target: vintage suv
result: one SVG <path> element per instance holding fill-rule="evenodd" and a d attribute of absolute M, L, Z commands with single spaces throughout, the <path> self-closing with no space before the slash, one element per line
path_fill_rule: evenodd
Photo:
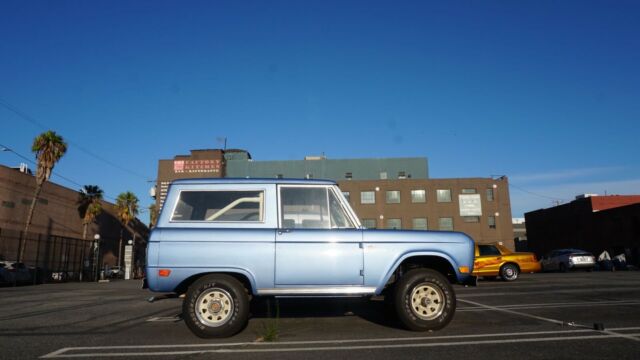
<path fill-rule="evenodd" d="M 415 331 L 434 330 L 446 326 L 453 317 L 456 306 L 455 294 L 450 283 L 476 284 L 473 276 L 474 244 L 472 239 L 462 233 L 388 230 L 368 230 L 363 227 L 335 182 L 322 180 L 262 179 L 239 179 L 224 178 L 178 180 L 172 183 L 156 227 L 151 233 L 147 253 L 147 284 L 151 291 L 186 294 L 183 304 L 183 318 L 190 329 L 199 337 L 226 337 L 238 332 L 247 324 L 251 296 L 316 297 L 370 296 L 384 294 L 405 326 Z"/>

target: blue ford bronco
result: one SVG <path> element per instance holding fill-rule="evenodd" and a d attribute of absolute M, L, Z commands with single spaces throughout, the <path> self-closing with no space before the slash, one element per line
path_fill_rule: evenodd
<path fill-rule="evenodd" d="M 455 312 L 456 300 L 451 283 L 476 284 L 473 275 L 474 241 L 465 234 L 453 232 L 365 229 L 334 181 L 320 180 L 266 179 L 238 179 L 224 178 L 178 180 L 172 183 L 156 226 L 151 234 L 147 252 L 147 285 L 151 291 L 184 294 L 183 315 L 186 324 L 197 336 L 205 338 L 230 336 L 242 330 L 248 321 L 250 300 L 257 296 L 302 297 L 331 297 L 384 295 L 408 330 L 420 331 L 440 329 L 450 322 Z"/>

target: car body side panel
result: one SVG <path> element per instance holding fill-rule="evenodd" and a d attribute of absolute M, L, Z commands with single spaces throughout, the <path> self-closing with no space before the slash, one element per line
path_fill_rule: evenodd
<path fill-rule="evenodd" d="M 305 285 L 363 285 L 363 277 L 361 273 L 363 269 L 362 231 L 358 229 L 336 229 L 332 230 L 312 229 L 284 229 L 277 231 L 276 242 L 276 286 Z"/>
<path fill-rule="evenodd" d="M 405 259 L 415 256 L 436 256 L 448 260 L 455 272 L 459 282 L 464 282 L 470 277 L 470 273 L 466 274 L 460 273 L 458 267 L 467 266 L 471 272 L 473 265 L 473 242 L 466 234 L 451 232 L 403 231 L 394 230 L 364 230 L 363 234 L 364 250 L 365 286 L 375 286 L 379 294 L 395 270 Z"/>
<path fill-rule="evenodd" d="M 195 274 L 215 272 L 235 272 L 247 276 L 252 285 L 252 292 L 259 288 L 270 288 L 274 287 L 275 259 L 275 229 L 207 229 L 203 230 L 193 229 L 164 229 L 162 233 L 162 241 L 158 243 L 150 243 L 149 255 L 159 254 L 155 263 L 150 259 L 147 273 L 149 288 L 154 291 L 165 292 L 171 292 L 185 279 Z M 159 277 L 156 269 L 169 269 L 173 272 L 167 277 Z"/>

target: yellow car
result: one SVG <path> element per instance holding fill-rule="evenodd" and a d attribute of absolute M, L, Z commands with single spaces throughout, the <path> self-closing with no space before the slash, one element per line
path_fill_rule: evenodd
<path fill-rule="evenodd" d="M 521 272 L 537 272 L 541 271 L 541 267 L 535 255 L 529 252 L 513 252 L 499 243 L 491 244 L 475 244 L 475 254 L 473 275 L 485 277 L 494 277 L 499 276 L 506 281 L 512 281 L 516 280 Z"/>

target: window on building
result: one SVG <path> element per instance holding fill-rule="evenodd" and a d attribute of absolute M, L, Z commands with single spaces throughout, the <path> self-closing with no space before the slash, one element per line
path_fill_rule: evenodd
<path fill-rule="evenodd" d="M 496 228 L 496 217 L 494 216 L 489 216 L 488 218 L 488 222 L 489 228 L 494 229 Z"/>
<path fill-rule="evenodd" d="M 21 198 L 21 203 L 24 205 L 30 205 L 32 201 L 31 199 L 27 199 L 23 198 L 22 200 Z"/>
<path fill-rule="evenodd" d="M 412 223 L 414 231 L 415 230 L 428 230 L 427 222 L 427 218 L 413 218 Z"/>
<path fill-rule="evenodd" d="M 350 192 L 346 191 L 344 191 L 342 192 L 344 196 L 347 200 L 348 201 L 350 202 L 351 198 L 350 200 Z"/>
<path fill-rule="evenodd" d="M 477 223 L 480 221 L 480 217 L 478 216 L 464 216 L 463 219 L 464 222 L 467 223 Z"/>
<path fill-rule="evenodd" d="M 347 172 L 345 173 L 345 177 L 347 180 L 351 180 L 353 176 L 352 173 L 353 172 Z"/>
<path fill-rule="evenodd" d="M 389 204 L 395 204 L 400 203 L 400 191 L 395 190 L 391 190 L 386 192 L 386 203 Z"/>
<path fill-rule="evenodd" d="M 401 229 L 401 219 L 394 218 L 390 218 L 386 220 L 386 228 L 389 229 Z"/>
<path fill-rule="evenodd" d="M 490 188 L 488 189 L 486 189 L 486 195 L 487 201 L 494 201 L 494 189 Z"/>
<path fill-rule="evenodd" d="M 477 192 L 478 191 L 474 188 L 463 188 L 461 191 L 462 194 L 476 194 Z"/>
<path fill-rule="evenodd" d="M 222 222 L 251 222 L 262 221 L 264 208 L 264 191 L 182 191 L 177 205 L 172 217 L 172 221 L 199 221 Z"/>
<path fill-rule="evenodd" d="M 376 220 L 374 219 L 362 219 L 362 224 L 365 228 L 370 229 L 375 229 L 377 226 Z"/>
<path fill-rule="evenodd" d="M 313 178 L 313 174 L 309 173 L 305 175 L 305 179 L 311 179 Z"/>
<path fill-rule="evenodd" d="M 449 189 L 439 189 L 435 192 L 437 192 L 437 202 L 451 202 L 451 190 Z"/>
<path fill-rule="evenodd" d="M 2 207 L 11 208 L 15 208 L 15 203 L 10 201 L 2 201 Z"/>
<path fill-rule="evenodd" d="M 426 201 L 426 190 L 422 189 L 419 189 L 415 190 L 411 190 L 411 199 L 412 203 L 425 203 Z"/>
<path fill-rule="evenodd" d="M 375 191 L 363 191 L 360 193 L 361 197 L 361 204 L 375 204 Z"/>
<path fill-rule="evenodd" d="M 444 231 L 453 231 L 453 218 L 449 217 L 442 217 L 440 218 L 439 219 L 439 230 Z"/>
<path fill-rule="evenodd" d="M 380 179 L 385 180 L 389 177 L 387 177 L 387 172 L 381 172 L 379 173 Z"/>
<path fill-rule="evenodd" d="M 275 176 L 279 179 L 282 179 L 283 178 L 283 174 L 277 174 L 277 176 Z"/>
<path fill-rule="evenodd" d="M 399 171 L 398 174 L 398 179 L 406 179 L 406 172 L 404 171 Z"/>
<path fill-rule="evenodd" d="M 48 200 L 44 198 L 38 198 L 38 203 L 44 205 L 48 205 Z"/>

